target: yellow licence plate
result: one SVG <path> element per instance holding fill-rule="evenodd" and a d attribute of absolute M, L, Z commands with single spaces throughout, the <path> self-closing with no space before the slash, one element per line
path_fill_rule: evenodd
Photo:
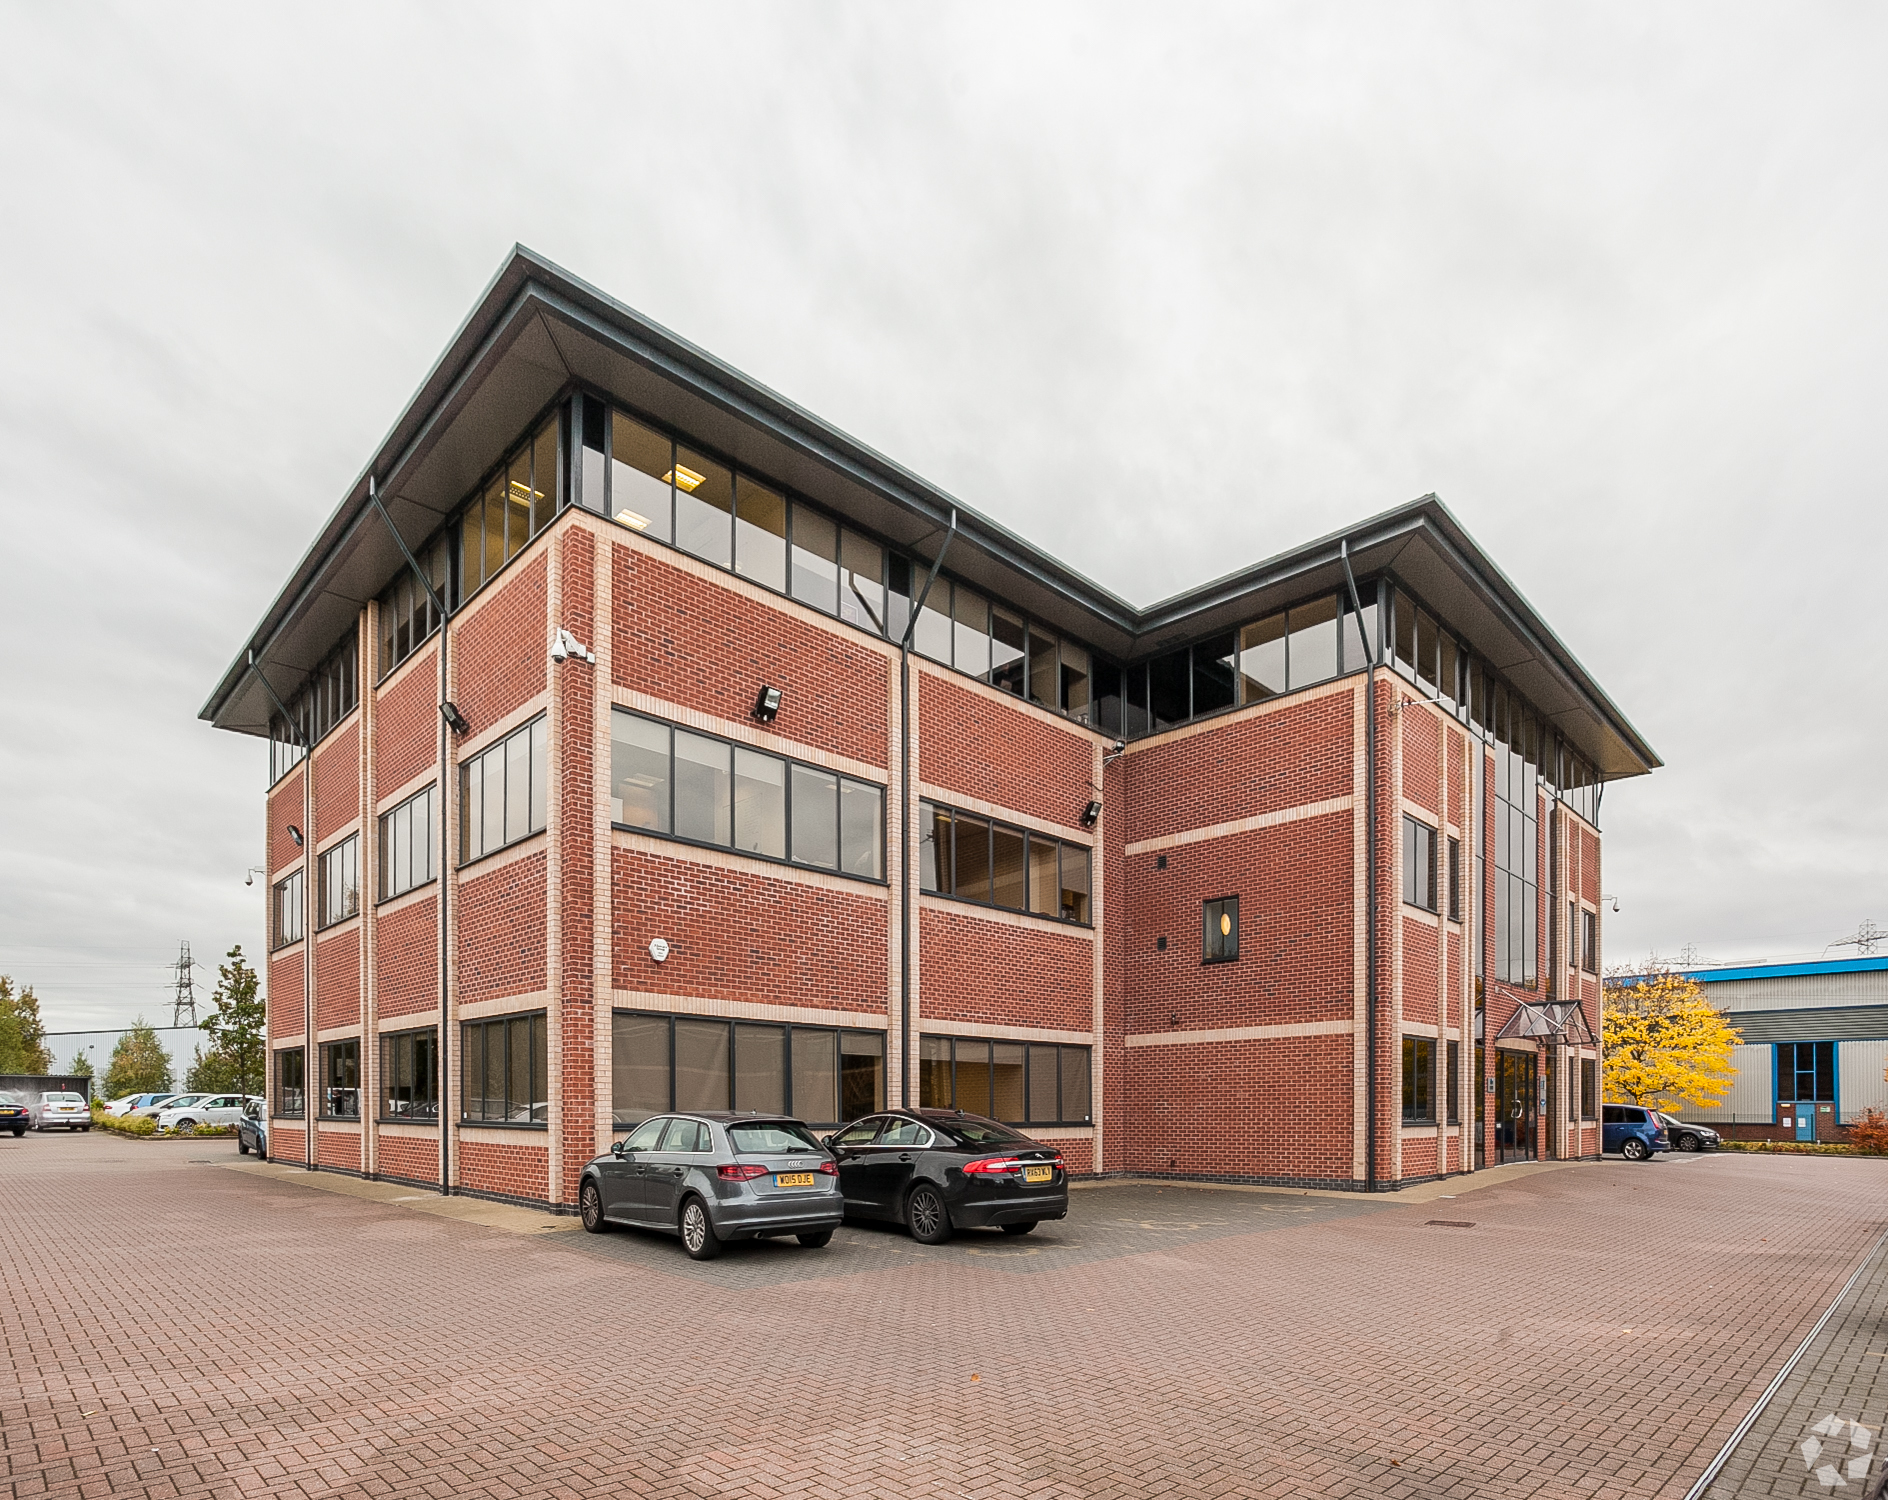
<path fill-rule="evenodd" d="M 815 1179 L 813 1173 L 788 1173 L 776 1174 L 776 1185 L 780 1187 L 813 1187 Z"/>
<path fill-rule="evenodd" d="M 1023 1180 L 1028 1183 L 1038 1183 L 1050 1181 L 1053 1175 L 1053 1169 L 1047 1166 L 1025 1166 L 1023 1173 Z"/>

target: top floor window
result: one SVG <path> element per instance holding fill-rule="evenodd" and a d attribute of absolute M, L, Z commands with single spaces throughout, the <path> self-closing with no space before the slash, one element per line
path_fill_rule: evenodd
<path fill-rule="evenodd" d="M 358 649 L 355 630 L 350 629 L 344 638 L 310 674 L 302 686 L 288 702 L 289 720 L 273 715 L 270 725 L 270 777 L 271 785 L 301 760 L 308 750 L 356 708 L 358 697 Z"/>
<path fill-rule="evenodd" d="M 547 780 L 547 720 L 541 716 L 460 765 L 460 830 L 461 862 L 469 861 L 542 830 L 546 823 Z"/>
<path fill-rule="evenodd" d="M 422 645 L 440 624 L 439 613 L 433 603 L 433 594 L 450 610 L 456 602 L 451 564 L 451 535 L 441 532 L 417 556 L 433 591 L 431 595 L 409 567 L 404 569 L 379 599 L 380 674 L 384 677 Z"/>
<path fill-rule="evenodd" d="M 559 492 L 559 416 L 553 415 L 487 480 L 479 495 L 460 516 L 461 595 L 468 598 L 493 576 L 555 517 Z"/>

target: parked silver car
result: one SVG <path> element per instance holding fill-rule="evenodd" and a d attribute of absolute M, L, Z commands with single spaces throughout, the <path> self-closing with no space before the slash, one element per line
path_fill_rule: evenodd
<path fill-rule="evenodd" d="M 192 1103 L 210 1096 L 202 1091 L 159 1095 L 151 1095 L 151 1103 L 131 1106 L 123 1112 L 127 1118 L 156 1118 L 163 1110 Z"/>
<path fill-rule="evenodd" d="M 143 1092 L 127 1095 L 102 1105 L 103 1112 L 115 1116 L 126 1116 L 136 1111 L 160 1105 L 169 1100 L 180 1096 L 173 1092 Z"/>
<path fill-rule="evenodd" d="M 808 1247 L 824 1247 L 844 1218 L 844 1204 L 834 1160 L 802 1121 L 761 1113 L 708 1112 L 656 1116 L 639 1124 L 607 1154 L 587 1163 L 580 1178 L 579 1205 L 584 1228 L 598 1234 L 620 1223 L 679 1235 L 690 1257 L 713 1259 L 726 1241 L 792 1235 Z"/>
<path fill-rule="evenodd" d="M 90 1130 L 92 1121 L 89 1104 L 83 1095 L 68 1091 L 48 1091 L 34 1095 L 30 1106 L 34 1130 L 39 1131 L 63 1126 L 69 1130 Z"/>

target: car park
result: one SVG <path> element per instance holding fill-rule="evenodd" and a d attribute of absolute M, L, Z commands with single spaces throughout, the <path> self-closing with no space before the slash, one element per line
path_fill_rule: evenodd
<path fill-rule="evenodd" d="M 62 1127 L 71 1130 L 91 1130 L 92 1120 L 89 1104 L 83 1095 L 69 1091 L 45 1091 L 34 1096 L 29 1106 L 34 1129 L 38 1131 Z"/>
<path fill-rule="evenodd" d="M 1642 1106 L 1603 1104 L 1602 1109 L 1603 1151 L 1616 1151 L 1629 1160 L 1641 1161 L 1650 1159 L 1655 1153 L 1670 1150 L 1671 1144 L 1658 1112 Z"/>
<path fill-rule="evenodd" d="M 10 1129 L 17 1139 L 25 1134 L 31 1119 L 29 1106 L 21 1095 L 11 1092 L 0 1092 L 0 1129 Z"/>
<path fill-rule="evenodd" d="M 864 1118 L 827 1138 L 838 1165 L 847 1216 L 901 1222 L 921 1244 L 945 1243 L 958 1228 L 995 1227 L 1012 1236 L 1030 1233 L 1040 1221 L 1065 1218 L 1069 1204 L 1066 1166 L 1060 1153 L 999 1122 L 953 1110 L 893 1110 Z"/>
<path fill-rule="evenodd" d="M 1658 1116 L 1671 1142 L 1672 1149 L 1686 1153 L 1716 1150 L 1722 1145 L 1721 1134 L 1708 1126 L 1686 1123 L 1669 1114 L 1660 1112 Z"/>
<path fill-rule="evenodd" d="M 142 1092 L 128 1095 L 108 1102 L 101 1106 L 104 1113 L 115 1116 L 127 1116 L 135 1111 L 160 1106 L 166 1101 L 182 1097 L 174 1092 Z"/>
<path fill-rule="evenodd" d="M 187 1133 L 203 1126 L 219 1127 L 237 1124 L 248 1101 L 246 1096 L 232 1093 L 195 1096 L 188 1104 L 162 1106 L 156 1117 L 158 1130 Z"/>
<path fill-rule="evenodd" d="M 207 1093 L 200 1091 L 147 1096 L 153 1101 L 147 1104 L 132 1106 L 125 1111 L 125 1117 L 130 1118 L 142 1117 L 155 1119 L 163 1110 L 187 1105 L 208 1097 Z"/>
<path fill-rule="evenodd" d="M 253 1150 L 258 1159 L 267 1159 L 267 1120 L 264 1102 L 259 1099 L 250 1099 L 236 1123 L 238 1153 L 245 1155 Z"/>
<path fill-rule="evenodd" d="M 692 1259 L 712 1259 L 728 1241 L 792 1235 L 808 1248 L 824 1247 L 843 1219 L 843 1203 L 833 1159 L 804 1123 L 787 1117 L 751 1112 L 707 1112 L 656 1116 L 640 1123 L 608 1153 L 585 1164 L 579 1186 L 579 1208 L 584 1229 L 599 1234 L 619 1224 L 677 1234 Z"/>

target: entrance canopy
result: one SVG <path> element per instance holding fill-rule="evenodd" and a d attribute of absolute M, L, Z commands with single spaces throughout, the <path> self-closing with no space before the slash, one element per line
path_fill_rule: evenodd
<path fill-rule="evenodd" d="M 1596 1039 L 1580 1005 L 1573 1002 L 1523 1002 L 1499 1032 L 1496 1039 L 1532 1039 L 1557 1041 L 1563 1044 L 1597 1044 Z"/>

